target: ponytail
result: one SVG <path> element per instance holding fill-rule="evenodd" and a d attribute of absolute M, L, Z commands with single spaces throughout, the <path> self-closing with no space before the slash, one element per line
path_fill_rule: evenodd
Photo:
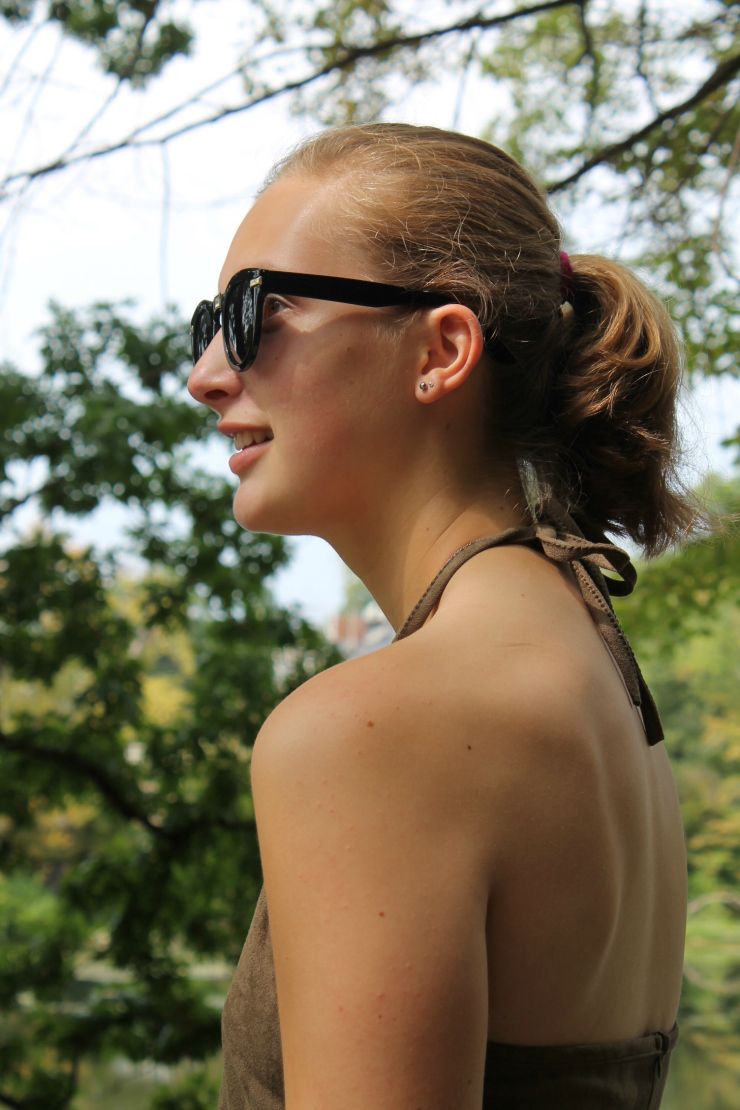
<path fill-rule="evenodd" d="M 676 471 L 678 437 L 676 404 L 683 385 L 683 357 L 675 328 L 665 307 L 628 268 L 600 256 L 582 255 L 573 257 L 573 312 L 551 391 L 552 428 L 560 465 L 563 490 L 575 509 L 580 508 L 599 529 L 630 537 L 651 556 L 690 533 L 699 518 L 695 501 L 682 487 Z"/>

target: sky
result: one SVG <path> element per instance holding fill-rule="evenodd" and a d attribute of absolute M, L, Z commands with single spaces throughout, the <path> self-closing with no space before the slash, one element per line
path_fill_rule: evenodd
<path fill-rule="evenodd" d="M 96 301 L 134 299 L 142 319 L 173 302 L 188 319 L 197 301 L 213 295 L 229 241 L 270 165 L 317 125 L 295 117 L 285 97 L 174 141 L 164 155 L 159 147 L 114 155 L 41 180 L 17 207 L 6 201 L 0 207 L 0 357 L 32 372 L 38 364 L 36 329 L 45 321 L 47 303 L 53 299 L 71 307 Z M 86 119 L 92 119 L 111 92 L 111 79 L 102 75 L 88 51 L 59 37 L 54 28 L 14 35 L 3 25 L 0 34 L 0 162 L 24 168 L 58 156 Z M 238 0 L 219 0 L 219 20 L 213 20 L 211 5 L 197 7 L 198 47 L 193 60 L 176 60 L 143 97 L 128 93 L 116 99 L 90 130 L 88 141 L 110 140 L 213 80 L 237 59 L 244 9 Z M 342 603 L 346 573 L 340 559 L 323 540 L 304 536 L 293 540 L 294 559 L 272 584 L 280 603 L 298 603 L 309 618 L 322 624 Z M 395 111 L 395 119 L 449 126 L 477 134 L 497 109 L 495 88 L 472 81 L 463 90 L 451 79 L 418 90 Z M 686 427 L 698 471 L 730 468 L 731 454 L 717 445 L 740 423 L 740 385 L 730 380 L 704 384 L 694 397 Z M 99 545 L 121 530 L 122 512 L 105 507 L 77 526 L 76 534 Z M 235 82 L 201 100 L 197 110 L 239 98 Z M 220 455 L 215 448 L 207 465 L 226 469 L 226 445 Z M 43 86 L 34 76 L 49 73 Z M 24 55 L 13 64 L 28 37 Z"/>

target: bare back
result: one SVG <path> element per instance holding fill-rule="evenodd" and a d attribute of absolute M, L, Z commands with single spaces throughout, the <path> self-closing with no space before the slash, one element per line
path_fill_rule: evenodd
<path fill-rule="evenodd" d="M 394 646 L 394 684 L 419 690 L 419 672 L 435 676 L 433 701 L 416 706 L 419 733 L 440 761 L 438 771 L 465 800 L 470 827 L 469 857 L 460 866 L 487 868 L 486 936 L 489 1040 L 518 1044 L 572 1044 L 621 1040 L 673 1026 L 679 1001 L 686 914 L 686 869 L 684 839 L 676 790 L 664 745 L 648 746 L 640 712 L 633 706 L 620 671 L 589 614 L 569 571 L 527 548 L 484 551 L 456 572 L 434 616 L 417 634 Z"/>

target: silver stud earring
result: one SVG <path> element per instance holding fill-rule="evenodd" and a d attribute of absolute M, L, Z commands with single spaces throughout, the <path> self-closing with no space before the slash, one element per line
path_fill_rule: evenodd
<path fill-rule="evenodd" d="M 421 382 L 420 385 L 420 390 L 424 391 L 425 392 L 428 388 L 428 386 L 426 382 Z"/>

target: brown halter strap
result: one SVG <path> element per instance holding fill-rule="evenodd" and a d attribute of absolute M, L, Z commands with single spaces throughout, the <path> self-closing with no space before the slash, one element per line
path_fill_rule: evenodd
<path fill-rule="evenodd" d="M 404 638 L 421 628 L 436 605 L 452 576 L 466 561 L 482 551 L 493 547 L 520 544 L 531 546 L 555 562 L 568 563 L 572 566 L 582 597 L 601 635 L 619 667 L 633 703 L 641 712 L 649 745 L 663 741 L 664 734 L 657 708 L 630 646 L 613 610 L 609 595 L 626 596 L 632 592 L 638 577 L 627 553 L 601 537 L 597 542 L 586 538 L 570 516 L 551 503 L 540 522 L 529 527 L 511 528 L 497 535 L 474 540 L 454 553 L 434 578 L 395 637 L 394 642 Z M 602 569 L 618 575 L 617 579 L 605 579 Z"/>

